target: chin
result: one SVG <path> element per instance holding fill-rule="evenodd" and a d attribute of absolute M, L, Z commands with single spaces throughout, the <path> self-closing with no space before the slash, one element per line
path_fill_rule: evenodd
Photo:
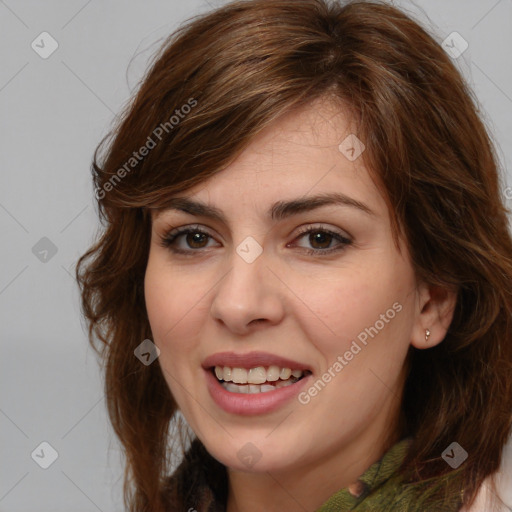
<path fill-rule="evenodd" d="M 272 443 L 261 440 L 250 441 L 251 436 L 247 435 L 245 439 L 232 440 L 232 445 L 223 447 L 215 446 L 210 449 L 211 445 L 204 443 L 209 453 L 217 460 L 230 469 L 235 471 L 255 473 L 280 472 L 291 467 L 296 459 L 297 453 L 293 452 L 293 446 L 288 450 L 284 450 L 282 445 L 278 448 Z"/>

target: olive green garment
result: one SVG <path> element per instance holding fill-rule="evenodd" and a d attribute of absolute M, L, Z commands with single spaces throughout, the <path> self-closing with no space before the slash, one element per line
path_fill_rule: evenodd
<path fill-rule="evenodd" d="M 366 471 L 350 489 L 346 488 L 342 489 L 329 498 L 316 512 L 346 512 L 350 511 L 365 512 L 454 512 L 459 511 L 462 505 L 460 496 L 446 496 L 443 489 L 448 477 L 441 478 L 428 485 L 422 484 L 410 484 L 404 483 L 402 477 L 398 474 L 398 470 L 406 455 L 412 439 L 403 439 L 396 444 L 377 462 L 370 467 Z"/>

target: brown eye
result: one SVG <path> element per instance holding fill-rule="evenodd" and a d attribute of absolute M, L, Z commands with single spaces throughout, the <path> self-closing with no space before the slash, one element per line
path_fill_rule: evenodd
<path fill-rule="evenodd" d="M 187 233 L 181 233 L 186 235 L 185 238 L 186 243 L 191 247 L 198 248 L 202 248 L 204 247 L 203 243 L 207 240 L 208 235 L 205 234 L 200 232 L 191 232 Z"/>
<path fill-rule="evenodd" d="M 190 226 L 183 228 L 177 228 L 170 231 L 161 238 L 161 245 L 166 248 L 177 254 L 192 255 L 194 252 L 199 253 L 203 249 L 209 248 L 208 243 L 209 239 L 214 240 L 210 234 L 204 231 L 199 227 Z M 301 247 L 306 253 L 316 256 L 321 256 L 344 250 L 346 247 L 353 243 L 350 239 L 340 233 L 334 232 L 324 228 L 318 227 L 311 227 L 302 231 L 296 239 L 307 239 L 311 248 Z M 333 242 L 338 242 L 333 246 Z M 185 244 L 183 247 L 182 239 Z"/>
<path fill-rule="evenodd" d="M 176 253 L 188 254 L 208 247 L 207 245 L 208 239 L 212 239 L 210 234 L 197 227 L 191 227 L 174 229 L 165 234 L 161 239 L 161 245 L 165 248 L 167 248 Z M 182 238 L 185 242 L 185 247 L 179 247 L 179 243 Z"/>
<path fill-rule="evenodd" d="M 307 238 L 308 242 L 313 249 L 304 248 L 305 252 L 309 254 L 321 256 L 336 252 L 342 251 L 348 246 L 353 243 L 349 238 L 340 233 L 337 233 L 321 227 L 311 227 L 302 231 L 297 238 L 298 239 Z M 339 243 L 333 247 L 330 246 L 333 240 Z"/>
<path fill-rule="evenodd" d="M 329 248 L 329 246 L 334 236 L 322 231 L 318 231 L 316 232 L 311 232 L 309 235 L 309 240 L 312 245 L 319 244 L 320 246 L 316 245 L 316 249 L 325 249 Z"/>

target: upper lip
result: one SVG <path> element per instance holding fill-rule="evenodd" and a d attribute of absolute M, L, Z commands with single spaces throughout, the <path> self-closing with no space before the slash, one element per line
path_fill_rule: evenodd
<path fill-rule="evenodd" d="M 225 366 L 233 368 L 242 368 L 249 369 L 259 367 L 277 366 L 283 368 L 289 368 L 292 370 L 307 370 L 311 371 L 310 365 L 272 354 L 263 352 L 252 352 L 244 354 L 240 354 L 232 352 L 220 352 L 207 357 L 202 364 L 203 368 L 208 369 L 217 366 Z"/>

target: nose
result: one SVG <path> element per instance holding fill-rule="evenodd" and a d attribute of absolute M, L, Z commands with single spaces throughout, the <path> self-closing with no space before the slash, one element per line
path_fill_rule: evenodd
<path fill-rule="evenodd" d="M 240 335 L 246 334 L 257 328 L 279 323 L 283 317 L 284 309 L 282 293 L 283 289 L 282 284 L 273 271 L 268 267 L 264 252 L 250 264 L 234 251 L 230 261 L 231 267 L 215 288 L 210 311 L 213 318 L 222 324 L 234 333 Z"/>

